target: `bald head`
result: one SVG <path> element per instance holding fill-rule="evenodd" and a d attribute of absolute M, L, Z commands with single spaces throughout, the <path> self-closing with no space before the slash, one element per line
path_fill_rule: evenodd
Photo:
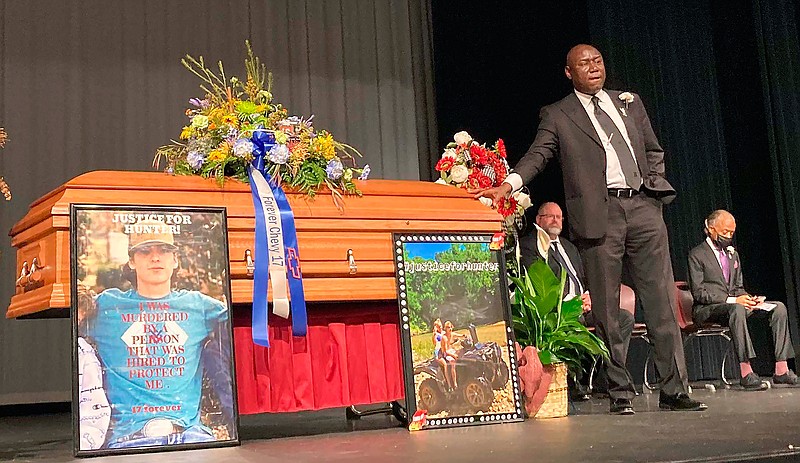
<path fill-rule="evenodd" d="M 705 220 L 706 233 L 718 246 L 721 250 L 731 244 L 731 240 L 736 229 L 736 223 L 732 214 L 725 210 L 720 209 L 712 212 Z"/>
<path fill-rule="evenodd" d="M 570 49 L 567 55 L 565 70 L 565 74 L 572 82 L 575 89 L 583 93 L 593 95 L 600 91 L 603 87 L 606 76 L 602 55 L 595 47 L 587 44 L 579 44 Z"/>
<path fill-rule="evenodd" d="M 707 226 L 720 225 L 732 221 L 735 225 L 735 219 L 732 214 L 727 211 L 723 209 L 718 209 L 709 214 L 709 215 L 706 219 Z"/>

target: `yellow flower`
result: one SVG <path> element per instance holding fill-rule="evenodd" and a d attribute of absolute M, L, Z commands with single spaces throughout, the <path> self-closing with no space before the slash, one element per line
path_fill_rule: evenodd
<path fill-rule="evenodd" d="M 282 131 L 278 130 L 274 132 L 275 139 L 277 143 L 282 144 L 287 144 L 288 138 L 287 134 Z"/>
<path fill-rule="evenodd" d="M 311 141 L 311 149 L 318 154 L 327 160 L 333 159 L 335 156 L 335 143 L 332 135 L 326 132 L 322 132 Z"/>
<path fill-rule="evenodd" d="M 184 126 L 182 130 L 180 135 L 180 139 L 185 140 L 187 140 L 192 136 L 193 132 L 192 128 L 188 126 Z"/>
<path fill-rule="evenodd" d="M 211 162 L 224 160 L 226 158 L 226 154 L 222 151 L 219 149 L 215 149 L 210 152 L 207 158 L 207 161 Z"/>
<path fill-rule="evenodd" d="M 237 124 L 238 120 L 236 116 L 231 114 L 227 114 L 222 117 L 222 122 L 229 125 L 234 126 Z"/>
<path fill-rule="evenodd" d="M 231 145 L 227 141 L 223 141 L 218 147 L 210 152 L 207 158 L 208 161 L 221 161 L 227 158 L 231 153 Z"/>

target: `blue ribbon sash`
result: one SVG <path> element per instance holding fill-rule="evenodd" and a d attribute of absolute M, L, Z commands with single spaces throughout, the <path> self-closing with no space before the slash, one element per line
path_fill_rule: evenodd
<path fill-rule="evenodd" d="M 265 162 L 264 157 L 275 142 L 273 134 L 261 129 L 255 131 L 252 140 L 256 148 L 253 153 L 255 157 L 248 171 L 255 212 L 255 260 L 252 326 L 253 340 L 256 344 L 268 347 L 268 312 L 267 293 L 270 280 L 273 292 L 273 313 L 287 319 L 291 310 L 293 335 L 307 335 L 307 317 L 294 216 L 286 196 L 282 189 L 265 172 Z"/>

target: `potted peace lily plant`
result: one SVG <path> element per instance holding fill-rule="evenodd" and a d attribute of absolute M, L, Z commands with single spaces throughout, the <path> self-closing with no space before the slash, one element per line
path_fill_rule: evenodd
<path fill-rule="evenodd" d="M 579 320 L 583 312 L 581 299 L 577 297 L 564 301 L 562 296 L 567 274 L 562 273 L 559 280 L 544 260 L 537 260 L 518 277 L 509 276 L 515 285 L 514 296 L 511 307 L 516 338 L 522 347 L 531 346 L 535 348 L 545 371 L 552 378 L 545 401 L 536 413 L 537 418 L 567 416 L 567 375 L 569 370 L 573 375 L 581 369 L 581 359 L 587 355 L 608 357 L 608 350 L 600 339 L 587 329 Z"/>

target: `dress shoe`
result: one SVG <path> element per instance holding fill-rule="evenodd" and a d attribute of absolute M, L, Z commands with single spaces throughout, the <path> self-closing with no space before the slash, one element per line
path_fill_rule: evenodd
<path fill-rule="evenodd" d="M 617 399 L 611 399 L 610 404 L 610 414 L 623 415 L 631 415 L 635 414 L 632 404 L 630 399 L 619 398 Z"/>
<path fill-rule="evenodd" d="M 752 372 L 740 379 L 740 384 L 743 389 L 750 391 L 760 391 L 768 389 L 768 386 L 756 373 Z"/>
<path fill-rule="evenodd" d="M 659 408 L 675 411 L 702 411 L 707 409 L 707 404 L 691 399 L 687 393 L 678 393 L 674 395 L 669 395 L 662 392 L 661 391 L 659 399 Z"/>
<path fill-rule="evenodd" d="M 782 375 L 773 376 L 772 380 L 773 384 L 778 385 L 786 385 L 795 386 L 800 384 L 800 380 L 796 374 L 793 371 L 789 370 Z"/>

